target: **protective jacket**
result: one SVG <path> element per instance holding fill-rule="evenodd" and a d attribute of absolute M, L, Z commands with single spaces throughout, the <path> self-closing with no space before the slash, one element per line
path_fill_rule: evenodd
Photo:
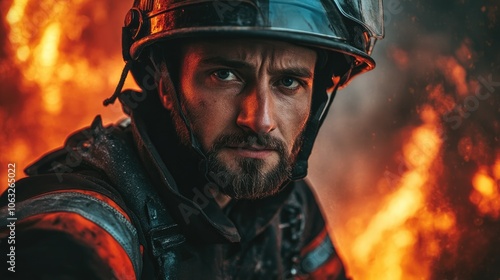
<path fill-rule="evenodd" d="M 45 156 L 26 170 L 29 176 L 16 183 L 16 202 L 12 221 L 8 219 L 7 192 L 1 198 L 1 252 L 8 252 L 14 245 L 16 273 L 2 269 L 3 279 L 270 279 L 345 279 L 344 269 L 328 235 L 323 217 L 310 188 L 304 180 L 290 182 L 278 195 L 260 200 L 233 200 L 221 210 L 206 187 L 210 184 L 204 178 L 196 179 L 191 177 L 200 177 L 197 166 L 187 169 L 191 163 L 175 157 L 175 161 L 170 160 L 165 145 L 176 145 L 168 117 L 162 116 L 156 119 L 168 120 L 156 124 L 137 109 L 128 120 L 104 128 L 98 116 L 90 126 L 75 133 L 68 138 L 64 147 Z M 11 221 L 15 224 L 14 244 L 9 237 L 11 231 L 6 227 Z M 218 180 L 224 180 L 217 174 L 208 174 Z"/>

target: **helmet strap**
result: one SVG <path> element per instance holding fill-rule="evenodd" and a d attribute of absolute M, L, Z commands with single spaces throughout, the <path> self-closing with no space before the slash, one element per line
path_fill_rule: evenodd
<path fill-rule="evenodd" d="M 313 100 L 312 100 L 310 117 L 303 134 L 303 142 L 295 162 L 290 179 L 293 180 L 298 180 L 307 176 L 308 162 L 316 138 L 320 128 L 325 120 L 338 89 L 348 80 L 352 72 L 353 64 L 347 56 L 340 56 L 338 57 L 329 57 L 325 59 L 325 63 L 317 65 L 315 73 L 320 73 L 314 81 L 315 87 L 313 91 Z M 335 66 L 339 67 L 339 58 L 346 57 L 346 63 L 345 68 L 340 65 L 340 68 L 336 68 Z M 335 75 L 337 74 L 341 73 L 341 75 Z"/>
<path fill-rule="evenodd" d="M 151 57 L 153 64 L 161 74 L 162 83 L 164 88 L 161 90 L 169 91 L 170 93 L 165 92 L 164 94 L 172 94 L 174 101 L 174 106 L 182 120 L 189 134 L 191 146 L 196 152 L 200 156 L 201 160 L 200 167 L 203 174 L 207 177 L 208 175 L 207 157 L 203 151 L 200 143 L 194 134 L 192 126 L 183 109 L 181 101 L 181 97 L 180 90 L 176 87 L 171 78 L 170 72 L 167 65 L 167 58 L 162 54 L 162 61 L 163 61 L 160 65 L 159 69 L 153 57 Z"/>
<path fill-rule="evenodd" d="M 340 83 L 336 82 L 330 94 L 325 91 L 321 93 L 317 92 L 319 94 L 326 95 L 326 99 L 322 100 L 319 105 L 315 106 L 316 108 L 312 113 L 309 120 L 304 132 L 303 137 L 303 142 L 299 153 L 298 153 L 296 161 L 294 166 L 292 172 L 290 179 L 293 180 L 298 180 L 303 178 L 307 175 L 308 165 L 308 160 L 312 150 L 316 137 L 323 122 L 336 94 L 339 84 Z"/>
<path fill-rule="evenodd" d="M 103 106 L 107 106 L 114 103 L 121 93 L 127 76 L 129 72 L 132 67 L 133 62 L 134 61 L 130 60 L 125 65 L 122 71 L 120 79 L 118 83 L 112 96 L 111 96 L 103 101 Z"/>

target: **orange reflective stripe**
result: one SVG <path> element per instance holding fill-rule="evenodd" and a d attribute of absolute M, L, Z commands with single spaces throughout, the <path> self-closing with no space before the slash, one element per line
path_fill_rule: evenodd
<path fill-rule="evenodd" d="M 127 214 L 115 201 L 104 195 L 98 192 L 86 190 L 74 189 L 70 189 L 66 190 L 62 190 L 49 192 L 43 194 L 39 196 L 35 196 L 34 198 L 51 194 L 62 193 L 69 193 L 69 192 L 85 194 L 96 198 L 106 203 L 118 211 L 130 222 L 131 222 L 130 218 Z"/>
<path fill-rule="evenodd" d="M 301 250 L 301 256 L 304 256 L 308 254 L 308 253 L 312 251 L 316 248 L 321 244 L 328 233 L 326 227 L 314 238 L 314 239 Z"/>
<path fill-rule="evenodd" d="M 136 278 L 132 261 L 121 245 L 105 230 L 91 221 L 76 213 L 66 212 L 54 212 L 56 213 L 39 214 L 22 220 L 19 224 L 19 229 L 39 229 L 65 232 L 72 236 L 76 241 L 87 246 L 93 250 L 107 266 L 111 268 L 117 280 L 135 280 Z"/>
<path fill-rule="evenodd" d="M 336 279 L 343 274 L 344 270 L 342 262 L 332 245 L 325 227 L 314 239 L 301 250 L 301 265 L 304 270 L 303 272 L 308 272 L 308 276 L 301 276 L 297 279 Z"/>
<path fill-rule="evenodd" d="M 309 277 L 304 279 L 311 279 L 326 280 L 324 279 L 332 280 L 336 279 L 340 276 L 343 271 L 343 265 L 340 259 L 337 255 L 333 254 L 332 253 L 329 260 L 309 275 Z"/>

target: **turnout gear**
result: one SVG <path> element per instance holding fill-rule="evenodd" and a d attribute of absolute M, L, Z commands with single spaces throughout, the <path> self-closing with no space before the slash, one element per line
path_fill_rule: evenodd
<path fill-rule="evenodd" d="M 23 229 L 19 240 L 18 255 L 30 255 L 38 259 L 37 270 L 19 271 L 18 274 L 29 279 L 35 275 L 54 276 L 65 270 L 71 276 L 72 271 L 67 262 L 59 257 L 67 246 L 79 252 L 90 251 L 82 266 L 87 267 L 102 279 L 222 279 L 300 279 L 311 276 L 315 279 L 346 279 L 343 266 L 327 234 L 325 224 L 312 192 L 304 181 L 292 182 L 277 196 L 255 201 L 233 201 L 223 210 L 218 207 L 214 199 L 198 188 L 193 192 L 185 192 L 175 182 L 159 157 L 158 150 L 153 143 L 151 127 L 138 115 L 120 125 L 103 127 L 98 117 L 90 127 L 74 134 L 67 140 L 64 148 L 49 154 L 26 170 L 30 177 L 20 180 L 17 185 L 19 207 L 17 225 Z M 6 222 L 6 199 L 5 194 L 1 199 L 1 221 Z M 8 232 L 1 231 L 2 247 L 8 246 L 6 239 Z M 36 252 L 45 253 L 48 249 L 55 253 L 43 258 Z M 50 270 L 49 263 L 58 261 L 58 270 Z M 28 244 L 40 238 L 40 242 L 25 247 L 20 243 Z M 66 247 L 48 248 L 59 242 Z M 26 264 L 20 259 L 19 267 Z M 187 194 L 195 194 L 191 199 Z M 78 166 L 72 163 L 79 160 Z"/>

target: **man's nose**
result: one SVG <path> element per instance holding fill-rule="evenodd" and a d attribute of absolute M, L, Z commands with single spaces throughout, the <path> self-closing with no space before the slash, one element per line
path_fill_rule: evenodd
<path fill-rule="evenodd" d="M 275 112 L 273 94 L 270 88 L 266 86 L 255 86 L 248 91 L 243 98 L 240 105 L 240 108 L 237 119 L 237 125 L 245 130 L 249 130 L 258 134 L 268 134 L 276 128 Z"/>

